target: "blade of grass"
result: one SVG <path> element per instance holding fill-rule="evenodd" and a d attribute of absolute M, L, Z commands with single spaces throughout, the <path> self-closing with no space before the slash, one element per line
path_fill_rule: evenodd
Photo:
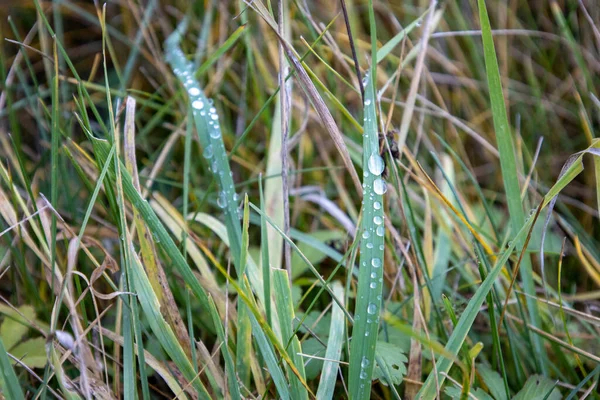
<path fill-rule="evenodd" d="M 137 298 L 143 310 L 152 331 L 164 350 L 175 363 L 184 377 L 198 392 L 202 398 L 209 399 L 211 398 L 205 387 L 197 375 L 191 363 L 177 339 L 171 328 L 160 313 L 160 305 L 147 276 L 139 259 L 132 248 L 132 266 L 130 279 L 134 282 L 134 287 L 137 294 Z"/>
<path fill-rule="evenodd" d="M 484 0 L 478 0 L 480 22 L 482 27 L 482 34 L 486 72 L 490 95 L 491 108 L 496 138 L 500 156 L 500 162 L 510 217 L 511 234 L 515 235 L 525 223 L 525 218 L 520 193 L 519 176 L 514 151 L 514 144 L 504 101 L 504 97 L 490 24 L 486 6 Z M 535 296 L 535 289 L 530 255 L 528 255 L 523 258 L 520 270 L 525 293 L 531 296 Z M 544 375 L 548 373 L 544 348 L 541 339 L 536 335 L 532 337 L 534 347 L 532 355 Z M 527 297 L 527 306 L 532 325 L 540 328 L 541 322 L 537 303 L 533 297 Z M 517 243 L 517 247 L 522 247 L 523 241 Z"/>
<path fill-rule="evenodd" d="M 340 307 L 335 302 L 332 306 L 332 313 L 326 352 L 325 357 L 326 360 L 323 364 L 322 370 L 316 397 L 319 400 L 328 400 L 333 398 L 334 391 L 339 368 L 339 364 L 344 336 L 345 325 L 344 314 Z M 337 281 L 332 283 L 332 291 L 340 299 L 344 299 L 344 287 Z"/>
<path fill-rule="evenodd" d="M 382 302 L 383 279 L 384 239 L 385 234 L 383 196 L 386 190 L 386 183 L 381 175 L 384 168 L 384 162 L 379 153 L 379 137 L 377 123 L 376 100 L 376 67 L 377 63 L 376 30 L 373 2 L 369 0 L 369 20 L 371 32 L 371 52 L 373 59 L 365 91 L 364 109 L 363 162 L 363 188 L 362 218 L 360 242 L 360 264 L 349 363 L 349 394 L 351 399 L 370 399 L 372 378 L 375 362 L 375 353 Z"/>
<path fill-rule="evenodd" d="M 3 391 L 7 398 L 17 400 L 24 399 L 24 395 L 22 391 L 21 386 L 9 360 L 8 354 L 4 346 L 1 337 L 0 339 L 0 385 L 3 389 Z"/>
<path fill-rule="evenodd" d="M 295 316 L 289 277 L 287 271 L 282 269 L 273 270 L 274 294 L 281 331 L 282 341 L 287 350 L 289 356 L 294 363 L 302 378 L 305 379 L 305 375 L 303 359 L 299 354 L 302 350 L 298 338 L 293 330 Z M 290 393 L 293 399 L 308 399 L 308 392 L 299 379 L 290 372 L 288 375 L 291 377 Z"/>
<path fill-rule="evenodd" d="M 240 392 L 235 369 L 235 365 L 231 356 L 227 339 L 217 310 L 211 296 L 209 296 L 209 308 L 217 333 L 219 339 L 222 343 L 221 350 L 225 363 L 225 367 L 228 380 L 227 380 L 229 391 L 229 396 L 233 399 L 242 399 Z"/>

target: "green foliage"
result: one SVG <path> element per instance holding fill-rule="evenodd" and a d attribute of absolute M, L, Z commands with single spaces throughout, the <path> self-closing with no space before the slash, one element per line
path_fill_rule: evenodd
<path fill-rule="evenodd" d="M 600 100 L 598 12 L 589 2 L 504 2 L 500 0 L 408 2 L 352 2 L 278 1 L 130 2 L 127 7 L 64 0 L 50 6 L 37 0 L 31 5 L 10 0 L 0 11 L 2 42 L 0 51 L 0 398 L 137 398 L 420 399 L 535 400 L 586 397 L 600 399 L 594 388 L 600 369 L 598 324 L 593 312 L 600 280 L 599 204 L 600 198 Z"/>

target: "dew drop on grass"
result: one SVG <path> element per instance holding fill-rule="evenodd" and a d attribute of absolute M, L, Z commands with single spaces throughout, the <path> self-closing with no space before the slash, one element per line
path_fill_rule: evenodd
<path fill-rule="evenodd" d="M 381 175 L 384 169 L 384 162 L 380 155 L 375 152 L 373 152 L 369 158 L 368 163 L 368 168 L 371 173 L 378 176 Z"/>
<path fill-rule="evenodd" d="M 369 238 L 370 234 L 367 230 L 365 230 L 362 235 L 363 238 L 365 239 Z"/>
<path fill-rule="evenodd" d="M 381 225 L 383 221 L 382 217 L 380 216 L 376 216 L 373 218 L 373 222 L 377 225 Z"/>
<path fill-rule="evenodd" d="M 370 288 L 373 289 L 377 288 L 376 287 L 376 282 L 371 282 L 370 284 Z"/>
<path fill-rule="evenodd" d="M 366 99 L 364 103 L 365 106 L 369 106 L 371 104 L 371 100 L 370 99 Z"/>
<path fill-rule="evenodd" d="M 373 258 L 371 262 L 372 266 L 375 268 L 380 268 L 382 266 L 382 262 L 380 258 Z"/>
<path fill-rule="evenodd" d="M 233 199 L 235 202 L 239 201 L 240 196 L 238 195 L 240 194 L 234 193 L 233 198 Z"/>
<path fill-rule="evenodd" d="M 366 244 L 366 246 L 368 249 L 372 249 L 373 247 L 373 243 L 370 242 Z"/>
<path fill-rule="evenodd" d="M 216 129 L 210 129 L 210 137 L 214 139 L 218 139 L 220 137 L 220 133 L 218 129 L 214 128 Z"/>
<path fill-rule="evenodd" d="M 383 226 L 378 226 L 376 230 L 376 232 L 377 236 L 382 237 L 384 236 L 385 230 Z"/>
<path fill-rule="evenodd" d="M 202 110 L 204 106 L 204 103 L 200 100 L 195 100 L 192 102 L 192 106 L 194 109 L 201 110 Z"/>
<path fill-rule="evenodd" d="M 377 310 L 377 306 L 373 303 L 369 303 L 367 310 L 367 313 L 372 315 L 376 313 Z"/>
<path fill-rule="evenodd" d="M 375 279 L 377 276 L 375 272 L 372 272 L 370 276 L 371 276 L 372 279 Z"/>
<path fill-rule="evenodd" d="M 381 209 L 381 203 L 379 201 L 375 201 L 377 202 L 374 202 L 373 206 L 375 210 L 377 210 Z"/>
<path fill-rule="evenodd" d="M 217 205 L 221 208 L 225 208 L 227 204 L 227 200 L 225 192 L 223 191 L 224 192 L 220 192 L 217 201 Z"/>
<path fill-rule="evenodd" d="M 200 94 L 200 90 L 196 87 L 191 87 L 188 91 L 188 93 L 192 96 L 198 96 Z M 188 84 L 193 83 L 193 82 L 188 81 Z"/>
<path fill-rule="evenodd" d="M 381 195 L 385 194 L 387 190 L 387 185 L 385 181 L 381 178 L 377 178 L 374 182 L 373 185 L 373 189 L 376 194 Z"/>
<path fill-rule="evenodd" d="M 204 149 L 203 154 L 204 158 L 209 159 L 213 157 L 213 149 L 212 145 L 209 145 Z"/>
<path fill-rule="evenodd" d="M 361 361 L 361 368 L 366 368 L 370 363 L 368 359 L 364 356 L 363 357 Z"/>
<path fill-rule="evenodd" d="M 210 115 L 212 120 L 217 120 L 218 118 L 218 116 L 215 112 L 214 114 L 211 110 L 211 115 Z"/>

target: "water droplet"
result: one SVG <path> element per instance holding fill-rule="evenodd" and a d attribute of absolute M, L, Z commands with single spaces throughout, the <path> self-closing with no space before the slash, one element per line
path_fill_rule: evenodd
<path fill-rule="evenodd" d="M 369 158 L 368 161 L 368 168 L 371 173 L 375 175 L 381 175 L 384 169 L 384 162 L 382 158 L 378 153 L 374 152 L 373 152 Z"/>
<path fill-rule="evenodd" d="M 372 266 L 375 268 L 380 268 L 382 265 L 382 260 L 379 258 L 373 258 L 371 262 Z"/>
<path fill-rule="evenodd" d="M 373 243 L 370 242 L 366 244 L 366 246 L 368 249 L 372 249 L 373 247 Z"/>
<path fill-rule="evenodd" d="M 195 109 L 199 110 L 203 109 L 204 105 L 204 103 L 200 100 L 194 100 L 192 103 L 192 107 Z"/>
<path fill-rule="evenodd" d="M 370 276 L 371 276 L 372 279 L 375 279 L 377 276 L 378 275 L 374 272 L 372 272 Z"/>
<path fill-rule="evenodd" d="M 200 94 L 200 90 L 196 87 L 191 87 L 188 91 L 188 93 L 192 96 L 198 96 Z M 187 81 L 188 85 L 189 84 L 193 83 L 193 81 Z"/>
<path fill-rule="evenodd" d="M 373 222 L 377 225 L 381 225 L 383 221 L 382 217 L 380 216 L 376 216 L 373 218 Z"/>
<path fill-rule="evenodd" d="M 212 120 L 217 120 L 218 118 L 218 116 L 215 112 L 214 114 L 211 110 L 210 116 Z"/>
<path fill-rule="evenodd" d="M 210 137 L 214 139 L 218 139 L 220 136 L 220 131 L 218 129 L 214 128 L 215 129 L 210 129 Z"/>
<path fill-rule="evenodd" d="M 361 361 L 361 368 L 366 368 L 370 363 L 368 359 L 364 356 L 363 357 Z"/>
<path fill-rule="evenodd" d="M 371 104 L 371 100 L 370 99 L 366 99 L 364 103 L 365 106 L 369 106 Z"/>
<path fill-rule="evenodd" d="M 225 208 L 227 204 L 227 201 L 226 194 L 223 190 L 221 193 L 220 191 L 217 201 L 217 205 L 221 208 Z"/>
<path fill-rule="evenodd" d="M 373 189 L 376 194 L 381 195 L 385 194 L 387 190 L 387 185 L 385 181 L 381 178 L 377 178 L 374 182 L 373 185 Z"/>
<path fill-rule="evenodd" d="M 239 201 L 240 196 L 238 195 L 240 194 L 234 193 L 233 197 L 233 201 L 235 201 L 235 202 Z"/>
<path fill-rule="evenodd" d="M 209 145 L 204 149 L 203 154 L 204 158 L 209 159 L 213 157 L 213 149 L 212 145 Z"/>
<path fill-rule="evenodd" d="M 365 333 L 365 337 L 369 336 L 369 331 L 366 331 Z"/>
<path fill-rule="evenodd" d="M 377 236 L 382 237 L 383 237 L 385 232 L 385 228 L 382 226 L 378 226 L 376 230 L 376 232 Z"/>
<path fill-rule="evenodd" d="M 370 288 L 373 289 L 377 288 L 376 287 L 376 282 L 371 282 L 370 284 Z"/>
<path fill-rule="evenodd" d="M 362 235 L 363 239 L 365 239 L 369 238 L 370 234 L 367 230 L 365 230 Z"/>
<path fill-rule="evenodd" d="M 379 250 L 383 251 L 384 249 L 384 245 L 383 244 L 379 246 Z"/>
<path fill-rule="evenodd" d="M 367 377 L 367 375 L 366 371 L 362 370 L 361 369 L 360 375 L 360 379 L 366 379 Z"/>
<path fill-rule="evenodd" d="M 377 210 L 381 209 L 381 203 L 379 201 L 375 201 L 377 202 L 374 202 L 373 206 L 375 210 Z"/>
<path fill-rule="evenodd" d="M 371 315 L 375 314 L 377 310 L 377 306 L 373 303 L 369 303 L 367 310 L 368 314 L 372 314 Z"/>

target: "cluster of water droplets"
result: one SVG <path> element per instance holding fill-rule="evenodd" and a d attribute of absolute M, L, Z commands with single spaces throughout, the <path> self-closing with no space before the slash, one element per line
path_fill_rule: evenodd
<path fill-rule="evenodd" d="M 182 83 L 189 96 L 191 106 L 194 117 L 201 116 L 206 123 L 209 139 L 207 144 L 204 149 L 202 154 L 209 164 L 212 171 L 219 179 L 222 189 L 217 195 L 217 205 L 223 209 L 228 210 L 228 204 L 232 202 L 237 205 L 239 200 L 239 196 L 235 191 L 231 177 L 232 173 L 229 170 L 229 177 L 225 177 L 223 168 L 219 168 L 219 163 L 215 156 L 215 151 L 218 150 L 225 155 L 225 149 L 223 144 L 218 115 L 212 99 L 206 98 L 194 76 L 192 63 L 188 62 L 180 48 L 177 47 L 168 52 L 167 60 L 174 66 L 173 70 L 175 74 Z"/>

